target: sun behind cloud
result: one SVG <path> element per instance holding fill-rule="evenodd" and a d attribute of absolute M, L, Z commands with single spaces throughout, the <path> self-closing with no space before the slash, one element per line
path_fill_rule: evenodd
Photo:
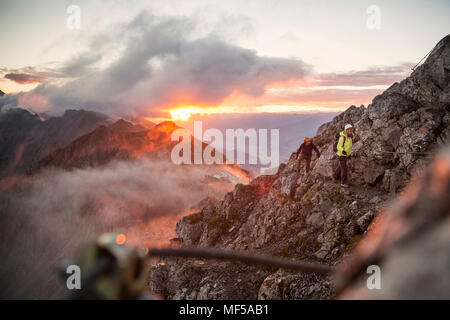
<path fill-rule="evenodd" d="M 176 108 L 168 110 L 173 121 L 188 121 L 192 115 L 218 114 L 231 113 L 236 112 L 238 107 L 234 106 L 210 106 L 206 107 L 192 106 L 181 106 Z"/>
<path fill-rule="evenodd" d="M 170 111 L 170 113 L 172 120 L 177 121 L 175 120 L 184 121 L 188 121 L 191 116 L 194 110 L 191 108 L 178 108 L 180 109 L 175 109 Z"/>

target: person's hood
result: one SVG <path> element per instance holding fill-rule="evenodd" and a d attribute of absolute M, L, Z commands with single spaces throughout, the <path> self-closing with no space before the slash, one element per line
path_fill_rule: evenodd
<path fill-rule="evenodd" d="M 349 134 L 346 133 L 346 130 L 344 130 L 340 132 L 340 135 L 345 137 L 348 138 L 353 138 L 353 133 L 351 137 L 347 135 Z"/>

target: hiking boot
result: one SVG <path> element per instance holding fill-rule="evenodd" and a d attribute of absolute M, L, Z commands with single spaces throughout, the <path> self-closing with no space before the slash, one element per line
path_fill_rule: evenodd
<path fill-rule="evenodd" d="M 347 184 L 341 184 L 341 187 L 348 188 L 349 188 L 349 185 Z"/>

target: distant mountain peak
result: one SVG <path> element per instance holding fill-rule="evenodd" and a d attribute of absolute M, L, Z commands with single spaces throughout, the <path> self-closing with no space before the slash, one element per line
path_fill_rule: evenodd
<path fill-rule="evenodd" d="M 110 118 L 107 115 L 99 112 L 82 109 L 67 109 L 63 114 L 61 117 L 64 118 L 89 116 L 94 116 L 104 118 Z"/>
<path fill-rule="evenodd" d="M 176 130 L 177 129 L 182 129 L 172 121 L 165 121 L 158 124 L 151 128 L 151 131 L 154 132 L 164 132 L 169 134 Z"/>
<path fill-rule="evenodd" d="M 176 128 L 180 128 L 175 122 L 171 121 L 164 121 L 156 125 L 156 127 L 167 127 L 165 128 L 171 127 Z"/>
<path fill-rule="evenodd" d="M 134 124 L 123 119 L 120 119 L 108 127 L 111 129 L 115 131 L 132 132 L 146 131 L 148 129 L 138 124 Z"/>
<path fill-rule="evenodd" d="M 111 125 L 111 118 L 103 114 L 96 112 L 84 110 L 67 110 L 62 116 L 56 117 L 50 117 L 43 121 L 38 115 L 22 108 L 14 108 L 3 113 L 0 128 L 0 135 L 2 138 L 0 142 L 0 150 L 2 150 L 2 156 L 0 160 L 0 177 L 9 175 L 15 173 L 31 172 L 41 159 L 58 149 L 66 146 L 78 138 L 96 129 L 101 125 Z"/>
<path fill-rule="evenodd" d="M 134 125 L 131 123 L 122 119 L 119 119 L 110 126 L 110 128 L 119 129 L 128 129 L 133 127 Z"/>

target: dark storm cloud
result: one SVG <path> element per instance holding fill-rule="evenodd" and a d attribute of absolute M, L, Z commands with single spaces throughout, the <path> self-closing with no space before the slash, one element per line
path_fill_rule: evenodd
<path fill-rule="evenodd" d="M 89 53 L 85 53 L 78 56 L 68 61 L 60 70 L 60 74 L 66 77 L 75 77 L 84 75 L 91 71 L 92 71 L 92 66 L 101 59 L 101 54 L 95 53 L 87 54 Z"/>
<path fill-rule="evenodd" d="M 34 74 L 16 73 L 8 73 L 3 77 L 19 84 L 25 84 L 40 83 L 46 80 L 47 78 L 43 76 Z"/>
<path fill-rule="evenodd" d="M 49 169 L 31 177 L 11 177 L 0 181 L 0 255 L 1 259 L 0 288 L 0 297 L 12 299 L 34 299 L 63 298 L 65 286 L 57 271 L 60 262 L 67 258 L 74 257 L 79 246 L 96 238 L 106 232 L 120 232 L 126 234 L 128 243 L 141 248 L 167 246 L 170 238 L 174 237 L 175 223 L 207 196 L 221 199 L 233 187 L 227 184 L 210 186 L 204 183 L 202 178 L 214 172 L 204 166 L 176 166 L 171 163 L 144 160 L 134 161 L 112 162 L 103 167 L 69 170 Z"/>
<path fill-rule="evenodd" d="M 32 67 L 28 66 L 23 68 L 15 69 L 9 69 L 4 67 L 0 68 L 0 78 L 2 75 L 4 79 L 7 79 L 19 84 L 26 84 L 41 83 L 49 79 L 57 79 L 65 76 L 57 70 L 51 68 L 45 67 Z"/>
<path fill-rule="evenodd" d="M 266 86 L 274 82 L 303 78 L 310 71 L 310 67 L 299 59 L 262 57 L 252 50 L 227 43 L 214 36 L 194 38 L 192 34 L 195 25 L 192 20 L 185 18 L 162 18 L 143 12 L 127 24 L 114 28 L 114 35 L 104 36 L 96 36 L 91 42 L 90 51 L 66 63 L 59 71 L 65 78 L 68 74 L 81 76 L 60 87 L 44 82 L 27 95 L 43 96 L 53 110 L 77 107 L 100 110 L 119 115 L 133 114 L 149 114 L 157 107 L 171 106 L 178 103 L 205 105 L 216 105 L 231 93 L 236 92 L 257 96 L 264 94 Z M 120 48 L 121 55 L 104 69 L 96 72 L 92 67 L 110 47 L 112 41 Z"/>

